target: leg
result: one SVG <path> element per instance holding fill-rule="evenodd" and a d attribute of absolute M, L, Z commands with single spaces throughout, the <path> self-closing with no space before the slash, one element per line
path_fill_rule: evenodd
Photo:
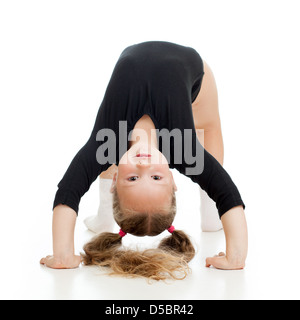
<path fill-rule="evenodd" d="M 210 153 L 223 165 L 224 155 L 223 136 L 222 138 L 221 124 L 219 112 L 218 101 L 218 94 L 216 85 L 214 77 L 212 72 L 209 66 L 204 62 L 204 68 L 205 74 L 202 83 L 202 87 L 200 92 L 198 96 L 194 102 L 192 106 L 193 113 L 195 126 L 197 130 L 198 137 L 201 143 L 205 143 L 204 148 Z M 205 134 L 205 142 L 204 140 L 204 136 Z"/>
<path fill-rule="evenodd" d="M 205 74 L 203 79 L 201 91 L 193 104 L 193 113 L 195 125 L 197 132 L 197 136 L 200 142 L 210 154 L 212 154 L 221 165 L 223 165 L 224 153 L 223 139 L 222 135 L 218 104 L 218 98 L 217 89 L 213 74 L 208 65 L 204 62 L 204 68 Z M 223 228 L 219 217 L 215 203 L 207 196 L 206 192 L 200 189 L 201 205 L 201 225 L 203 231 L 217 231 Z"/>
<path fill-rule="evenodd" d="M 101 173 L 99 181 L 99 189 L 100 203 L 97 215 L 86 218 L 84 222 L 88 229 L 96 233 L 108 232 L 112 232 L 114 227 L 115 223 L 113 216 L 113 211 L 112 204 L 113 200 L 112 195 L 110 192 L 110 188 L 112 183 L 113 176 L 117 170 L 117 166 L 112 165 L 109 169 Z"/>

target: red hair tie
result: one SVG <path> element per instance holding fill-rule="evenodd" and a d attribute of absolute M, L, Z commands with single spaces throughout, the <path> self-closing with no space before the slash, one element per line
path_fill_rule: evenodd
<path fill-rule="evenodd" d="M 171 227 L 167 229 L 169 233 L 170 231 L 171 235 L 175 230 L 175 227 L 172 225 Z"/>
<path fill-rule="evenodd" d="M 120 229 L 119 234 L 122 238 L 128 234 L 126 233 L 123 231 L 122 230 L 122 229 Z"/>

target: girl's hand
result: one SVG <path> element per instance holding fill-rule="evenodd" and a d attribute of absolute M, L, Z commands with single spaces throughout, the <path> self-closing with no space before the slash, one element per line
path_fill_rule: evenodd
<path fill-rule="evenodd" d="M 222 252 L 219 255 L 212 257 L 206 259 L 206 267 L 212 266 L 218 269 L 227 270 L 239 270 L 245 268 L 245 262 L 247 257 L 248 247 L 248 236 L 247 225 L 245 216 L 244 211 L 242 206 L 238 206 L 231 209 L 224 214 L 221 219 L 223 224 L 226 241 L 226 254 Z"/>
<path fill-rule="evenodd" d="M 62 259 L 57 258 L 54 256 L 48 256 L 40 260 L 40 264 L 42 264 L 50 268 L 55 269 L 71 269 L 78 268 L 81 262 L 81 258 L 82 257 L 73 255 L 71 256 L 65 257 Z"/>
<path fill-rule="evenodd" d="M 75 250 L 74 247 L 74 233 L 76 222 L 77 216 L 76 212 L 72 209 L 65 205 L 59 205 L 54 208 L 53 213 L 53 255 L 44 258 L 40 260 L 40 263 L 50 268 L 55 269 L 72 269 L 76 268 L 80 265 L 81 261 L 81 257 L 74 255 Z"/>
<path fill-rule="evenodd" d="M 240 270 L 245 268 L 245 259 L 237 258 L 239 257 L 234 257 L 226 256 L 226 254 L 220 251 L 219 255 L 209 258 L 206 259 L 206 267 L 208 267 L 212 266 L 218 269 L 227 270 Z"/>

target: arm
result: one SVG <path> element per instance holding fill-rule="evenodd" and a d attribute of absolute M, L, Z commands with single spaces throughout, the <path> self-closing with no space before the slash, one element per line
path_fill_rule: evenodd
<path fill-rule="evenodd" d="M 203 151 L 205 155 L 204 160 L 205 164 L 203 173 L 198 176 L 191 176 L 192 180 L 198 183 L 202 189 L 206 191 L 209 197 L 215 201 L 224 229 L 226 241 L 226 255 L 222 252 L 219 256 L 207 259 L 206 264 L 207 268 L 211 265 L 219 269 L 235 270 L 244 268 L 248 249 L 248 238 L 247 225 L 244 212 L 244 208 L 245 206 L 241 198 L 240 193 L 228 174 L 215 158 L 210 155 L 207 151 Z"/>
<path fill-rule="evenodd" d="M 202 87 L 200 92 L 196 100 L 193 105 L 193 111 L 195 126 L 204 130 L 205 139 L 203 142 L 199 139 L 200 143 L 205 143 L 205 148 L 222 166 L 224 158 L 224 151 L 218 103 L 218 97 L 217 88 L 213 72 L 204 60 L 204 68 L 205 74 L 203 78 Z M 242 206 L 235 206 L 222 215 L 221 218 L 225 234 L 226 242 L 226 255 L 222 253 L 217 257 L 207 259 L 206 264 L 208 267 L 212 265 L 217 268 L 224 269 L 240 269 L 244 268 L 248 249 L 248 242 L 247 225 L 244 211 Z M 233 183 L 227 184 L 225 186 L 229 189 L 234 189 Z M 236 198 L 237 191 L 234 192 Z M 230 192 L 226 195 L 229 196 Z"/>
<path fill-rule="evenodd" d="M 77 215 L 75 211 L 69 207 L 64 205 L 59 205 L 54 208 L 53 214 L 53 226 L 52 230 L 53 236 L 53 255 L 45 258 L 41 259 L 40 263 L 45 265 L 50 268 L 57 269 L 69 269 L 76 268 L 80 265 L 81 260 L 80 256 L 75 256 L 74 241 L 74 233 L 76 222 Z"/>
<path fill-rule="evenodd" d="M 77 268 L 81 262 L 81 257 L 75 255 L 74 242 L 74 234 L 77 217 L 77 212 L 65 205 L 59 205 L 54 208 L 53 215 L 53 224 L 52 228 L 53 240 L 53 255 L 45 258 L 41 259 L 40 263 L 54 269 L 68 269 Z M 112 175 L 116 170 L 117 166 L 113 165 L 106 171 L 99 176 L 104 179 L 110 179 Z"/>
<path fill-rule="evenodd" d="M 83 196 L 89 189 L 92 184 L 99 176 L 99 175 L 109 167 L 109 163 L 101 164 L 97 161 L 97 150 L 103 143 L 103 141 L 97 141 L 97 134 L 99 130 L 107 127 L 108 125 L 106 119 L 105 108 L 101 106 L 98 112 L 93 130 L 86 144 L 80 149 L 71 162 L 67 170 L 58 185 L 58 189 L 56 193 L 53 205 L 53 210 L 57 206 L 61 204 L 65 205 L 73 209 L 78 215 L 80 201 Z"/>
<path fill-rule="evenodd" d="M 206 266 L 208 267 L 213 266 L 218 269 L 231 270 L 243 269 L 245 266 L 245 262 L 247 257 L 248 247 L 248 236 L 247 225 L 245 215 L 242 206 L 238 206 L 231 209 L 224 214 L 221 219 L 223 224 L 225 234 L 226 242 L 226 254 L 221 252 L 218 256 L 207 258 L 206 261 Z"/>
<path fill-rule="evenodd" d="M 220 269 L 228 269 L 232 270 L 244 268 L 247 255 L 248 245 L 248 241 L 247 226 L 244 211 L 245 206 L 238 190 L 236 186 L 229 175 L 217 160 L 209 153 L 204 148 L 204 165 L 203 172 L 198 175 L 187 175 L 191 180 L 199 185 L 216 204 L 217 209 L 223 225 L 226 239 L 226 255 L 222 252 L 218 257 L 208 258 L 206 262 L 206 267 L 213 266 Z M 181 173 L 186 175 L 185 170 L 186 165 L 180 165 L 175 167 Z M 197 139 L 196 143 L 200 143 Z"/>
<path fill-rule="evenodd" d="M 100 165 L 97 161 L 96 156 L 97 148 L 101 145 L 96 140 L 96 136 L 97 130 L 102 128 L 105 124 L 101 108 L 100 108 L 93 131 L 89 140 L 80 150 L 76 155 L 72 161 L 63 178 L 59 183 L 53 206 L 53 255 L 45 258 L 41 259 L 40 263 L 52 268 L 59 269 L 69 269 L 78 267 L 81 261 L 80 256 L 75 256 L 74 243 L 74 234 L 80 199 L 89 190 L 90 186 L 100 174 L 109 165 Z"/>

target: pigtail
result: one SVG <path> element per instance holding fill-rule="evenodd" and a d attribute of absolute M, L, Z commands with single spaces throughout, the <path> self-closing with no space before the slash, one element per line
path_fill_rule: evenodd
<path fill-rule="evenodd" d="M 110 275 L 120 275 L 128 277 L 144 277 L 150 280 L 165 280 L 171 278 L 178 280 L 184 279 L 190 271 L 187 262 L 182 255 L 174 254 L 165 250 L 160 249 L 150 249 L 142 251 L 138 251 L 121 248 L 122 242 L 122 238 L 119 234 L 107 233 L 102 233 L 94 238 L 84 246 L 84 253 L 81 253 L 82 259 L 84 265 L 94 265 L 102 267 L 110 267 L 111 271 Z"/>
<path fill-rule="evenodd" d="M 132 211 L 129 213 L 121 209 L 119 198 L 115 190 L 113 207 L 114 211 L 114 218 L 121 229 L 119 234 L 109 233 L 103 233 L 97 236 L 84 246 L 84 253 L 81 254 L 84 265 L 96 265 L 102 267 L 109 267 L 111 271 L 109 275 L 118 275 L 128 277 L 144 277 L 150 280 L 161 280 L 174 279 L 179 280 L 183 279 L 191 272 L 188 263 L 195 256 L 195 251 L 188 236 L 182 231 L 176 230 L 173 226 L 170 228 L 176 214 L 176 203 L 175 192 L 172 196 L 171 205 L 168 212 L 159 212 L 151 214 L 144 212 L 138 212 Z M 137 250 L 126 249 L 122 247 L 122 237 L 128 233 L 137 236 L 155 236 L 165 231 L 166 229 L 173 234 L 160 242 L 159 248 L 141 251 Z"/>
<path fill-rule="evenodd" d="M 110 264 L 109 262 L 112 258 L 114 254 L 122 244 L 122 238 L 119 234 L 109 233 L 102 233 L 95 237 L 83 247 L 85 253 L 81 253 L 82 260 L 85 265 L 94 265 L 109 266 Z"/>
<path fill-rule="evenodd" d="M 182 231 L 178 230 L 172 231 L 172 235 L 162 240 L 159 246 L 159 248 L 163 250 L 172 254 L 177 254 L 181 256 L 185 259 L 186 262 L 190 262 L 194 257 L 195 255 L 195 251 L 194 247 L 191 242 L 190 238 Z"/>

